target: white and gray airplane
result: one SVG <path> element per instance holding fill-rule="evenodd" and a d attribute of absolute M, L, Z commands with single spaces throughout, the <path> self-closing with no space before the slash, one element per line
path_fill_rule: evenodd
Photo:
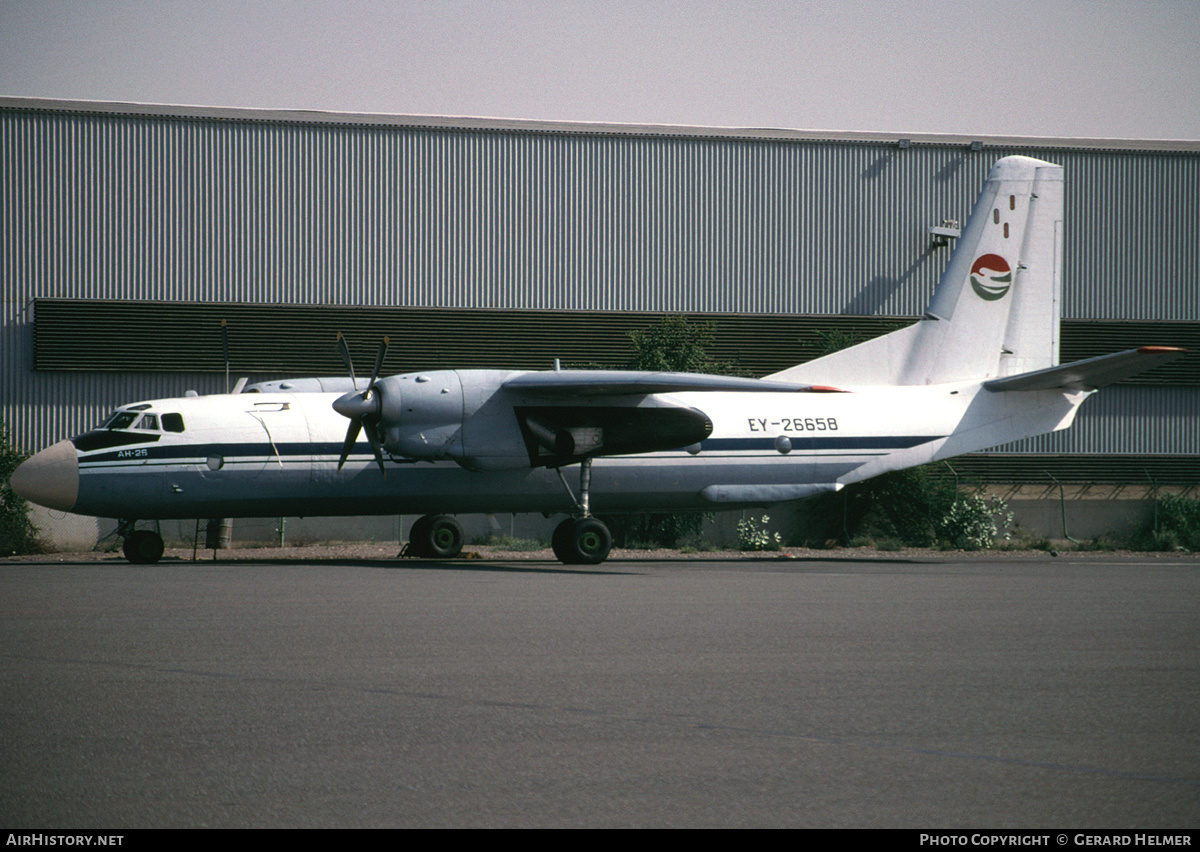
<path fill-rule="evenodd" d="M 885 473 L 1065 428 L 1094 390 L 1180 356 L 1184 349 L 1151 346 L 1058 366 L 1064 181 L 1061 166 L 1013 155 L 995 163 L 924 316 L 912 326 L 760 379 L 625 371 L 442 370 L 378 377 L 387 342 L 380 348 L 370 381 L 359 389 L 344 340 L 338 342 L 352 377 L 259 383 L 240 393 L 147 401 L 123 406 L 95 430 L 50 446 L 20 465 L 10 481 L 18 495 L 52 509 L 116 519 L 131 562 L 159 560 L 164 545 L 157 533 L 133 528 L 138 520 L 232 517 L 422 514 L 410 533 L 410 553 L 428 557 L 457 556 L 464 536 L 452 513 L 534 512 L 567 514 L 553 535 L 553 552 L 566 564 L 599 564 L 610 552 L 611 534 L 593 512 L 717 510 L 798 500 Z M 574 486 L 562 470 L 577 465 L 580 472 Z"/>

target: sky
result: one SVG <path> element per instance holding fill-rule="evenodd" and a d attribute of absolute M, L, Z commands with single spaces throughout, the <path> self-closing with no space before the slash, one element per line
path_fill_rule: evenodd
<path fill-rule="evenodd" d="M 1084 0 L 912 2 L 646 0 L 642 2 L 567 0 L 312 2 L 305 0 L 163 0 L 0 0 L 0 96 L 370 113 L 510 118 L 550 121 L 992 136 L 1200 140 L 1200 3 L 1195 0 Z"/>

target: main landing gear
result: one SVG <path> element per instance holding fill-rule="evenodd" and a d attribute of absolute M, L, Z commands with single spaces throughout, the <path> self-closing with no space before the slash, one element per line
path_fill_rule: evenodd
<path fill-rule="evenodd" d="M 554 531 L 552 538 L 552 548 L 555 555 L 562 563 L 569 565 L 596 565 L 604 561 L 612 549 L 612 534 L 601 520 L 590 516 L 589 501 L 591 470 L 591 459 L 584 459 L 581 466 L 580 479 L 580 496 L 578 500 L 558 468 L 557 471 L 578 510 L 578 514 L 561 522 Z M 455 518 L 449 515 L 426 515 L 419 518 L 410 529 L 409 542 L 401 555 L 420 558 L 447 559 L 459 556 L 464 542 L 463 530 Z"/>
<path fill-rule="evenodd" d="M 590 516 L 589 499 L 592 459 L 586 458 L 581 462 L 580 481 L 580 498 L 576 500 L 559 468 L 557 472 L 576 504 L 580 516 L 566 519 L 556 528 L 552 538 L 552 548 L 555 555 L 562 563 L 570 565 L 596 565 L 604 561 L 612 548 L 612 536 L 606 525 L 598 519 Z"/>
<path fill-rule="evenodd" d="M 464 534 L 462 528 L 454 517 L 447 515 L 427 515 L 418 519 L 411 528 L 406 554 L 421 558 L 433 558 L 444 559 L 456 557 L 461 553 L 464 541 Z"/>
<path fill-rule="evenodd" d="M 131 564 L 149 564 L 158 563 L 164 552 L 164 541 L 156 531 L 133 529 L 136 521 L 128 520 L 123 520 L 118 523 L 117 534 L 123 537 L 123 553 Z"/>
<path fill-rule="evenodd" d="M 569 565 L 595 565 L 604 561 L 612 548 L 612 536 L 606 525 L 595 517 L 567 518 L 556 528 L 552 538 L 552 548 L 555 555 L 562 563 Z"/>

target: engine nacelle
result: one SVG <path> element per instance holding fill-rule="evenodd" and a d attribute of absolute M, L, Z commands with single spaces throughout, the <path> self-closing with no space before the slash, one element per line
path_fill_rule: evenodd
<path fill-rule="evenodd" d="M 462 384 L 457 372 L 442 370 L 388 377 L 376 382 L 382 402 L 381 411 L 384 449 L 390 454 L 419 460 L 461 459 L 463 455 L 462 430 L 464 415 Z"/>

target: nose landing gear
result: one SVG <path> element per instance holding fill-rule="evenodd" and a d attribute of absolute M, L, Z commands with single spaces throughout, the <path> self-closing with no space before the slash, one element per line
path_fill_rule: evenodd
<path fill-rule="evenodd" d="M 121 520 L 118 525 L 118 533 L 123 539 L 123 553 L 131 564 L 153 564 L 159 562 L 164 552 L 164 542 L 160 535 L 156 532 L 148 530 L 134 530 L 135 520 Z"/>

